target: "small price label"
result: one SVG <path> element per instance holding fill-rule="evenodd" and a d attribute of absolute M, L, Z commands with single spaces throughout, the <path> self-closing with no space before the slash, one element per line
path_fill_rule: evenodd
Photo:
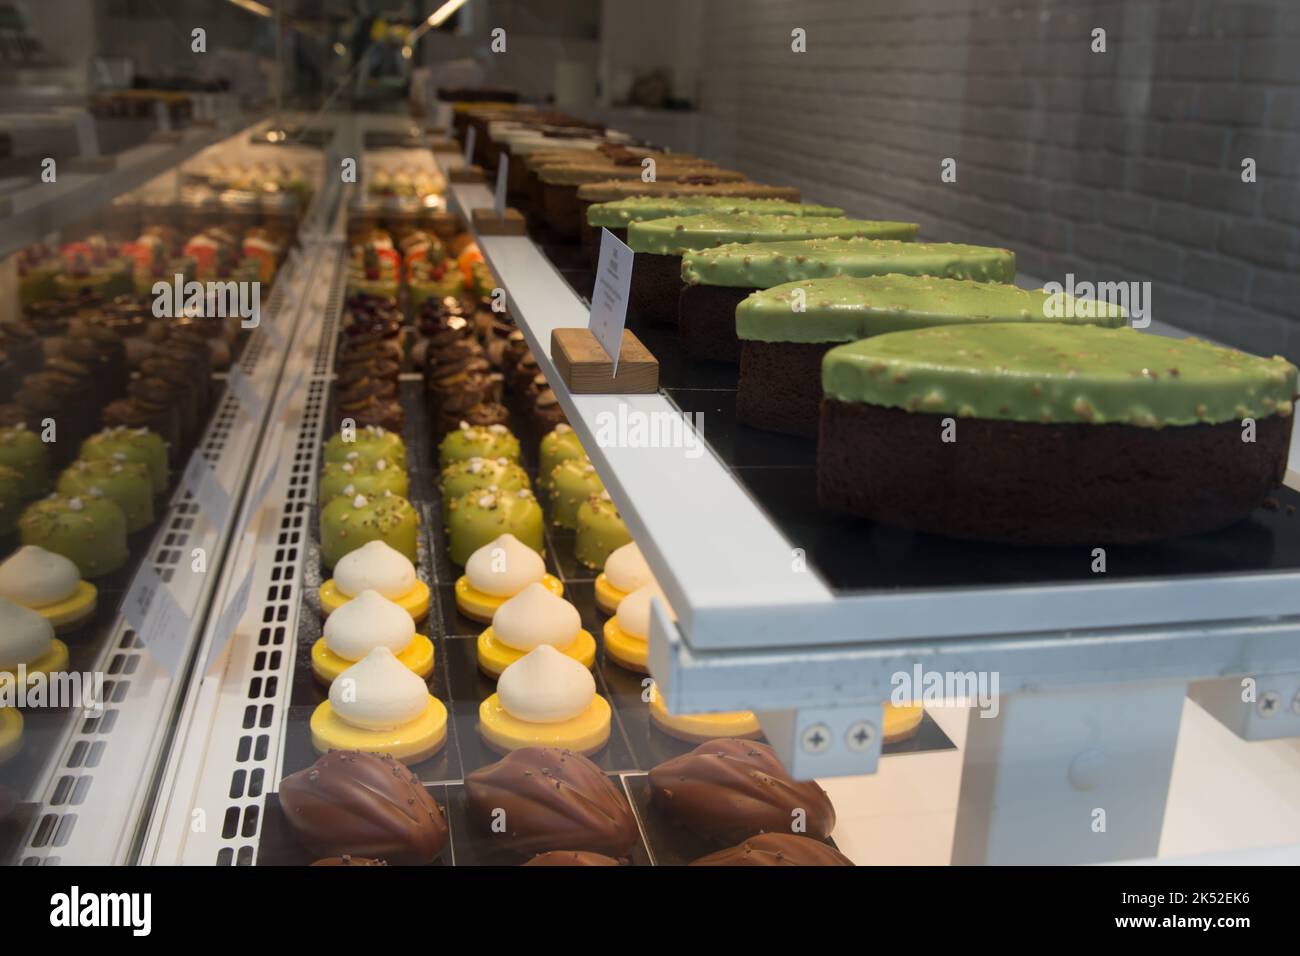
<path fill-rule="evenodd" d="M 182 485 L 199 504 L 200 510 L 207 517 L 214 527 L 222 528 L 230 514 L 231 496 L 206 458 L 201 452 L 197 451 L 193 453 L 182 477 Z"/>
<path fill-rule="evenodd" d="M 172 676 L 176 674 L 184 654 L 186 639 L 191 627 L 190 617 L 181 607 L 171 590 L 162 580 L 152 565 L 146 564 L 140 567 L 122 604 L 121 611 L 151 656 Z"/>
<path fill-rule="evenodd" d="M 508 163 L 508 155 L 503 152 L 499 161 L 495 188 L 494 201 L 495 210 L 499 220 L 504 220 L 507 203 Z"/>
<path fill-rule="evenodd" d="M 607 229 L 602 229 L 600 251 L 589 319 L 589 329 L 613 362 L 613 370 L 616 375 L 626 319 L 634 256 L 633 251 Z"/>
<path fill-rule="evenodd" d="M 253 580 L 254 565 L 249 563 L 240 584 L 228 599 L 217 620 L 216 629 L 206 657 L 204 671 L 208 670 L 234 635 L 235 630 L 248 607 Z"/>

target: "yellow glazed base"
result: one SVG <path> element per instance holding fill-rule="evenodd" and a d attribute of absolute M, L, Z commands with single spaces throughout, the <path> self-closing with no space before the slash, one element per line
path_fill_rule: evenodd
<path fill-rule="evenodd" d="M 313 644 L 311 655 L 313 673 L 318 680 L 327 685 L 331 683 L 345 670 L 357 663 L 343 658 L 328 648 L 323 637 Z M 422 678 L 428 678 L 433 671 L 435 651 L 432 641 L 424 635 L 416 633 L 410 645 L 395 657 L 409 669 Z"/>
<path fill-rule="evenodd" d="M 690 742 L 702 743 L 719 738 L 757 738 L 762 734 L 756 715 L 751 712 L 724 712 L 684 715 L 673 715 L 668 712 L 656 687 L 651 687 L 650 714 L 653 723 L 666 734 Z"/>
<path fill-rule="evenodd" d="M 328 701 L 322 702 L 313 713 L 310 720 L 313 745 L 322 754 L 332 750 L 354 750 L 377 754 L 389 754 L 405 764 L 418 763 L 432 756 L 443 747 L 446 737 L 447 711 L 442 702 L 430 695 L 428 707 L 422 715 L 410 723 L 394 730 L 378 731 L 358 728 L 346 723 L 336 715 Z"/>
<path fill-rule="evenodd" d="M 502 671 L 508 666 L 524 656 L 525 652 L 510 647 L 496 638 L 490 626 L 479 635 L 477 642 L 477 658 L 480 669 L 493 678 L 499 677 Z M 568 646 L 556 649 L 590 668 L 594 665 L 596 645 L 591 634 L 584 629 L 579 632 L 579 636 Z"/>
<path fill-rule="evenodd" d="M 457 607 L 465 616 L 482 623 L 490 624 L 496 611 L 510 597 L 503 597 L 486 594 L 470 586 L 467 576 L 462 575 L 456 582 L 454 588 Z M 556 577 L 546 573 L 541 583 L 547 590 L 559 597 L 563 596 L 563 583 Z"/>
<path fill-rule="evenodd" d="M 614 616 L 604 623 L 603 633 L 606 653 L 615 663 L 629 670 L 644 674 L 648 672 L 648 642 L 632 636 L 621 630 Z"/>
<path fill-rule="evenodd" d="M 496 752 L 503 754 L 525 747 L 538 746 L 565 748 L 587 755 L 593 754 L 604 747 L 610 735 L 611 717 L 610 704 L 597 694 L 586 711 L 571 720 L 546 724 L 521 721 L 507 713 L 501 705 L 498 695 L 494 693 L 481 703 L 479 731 L 486 744 Z"/>
<path fill-rule="evenodd" d="M 428 615 L 430 608 L 430 592 L 428 587 L 423 581 L 417 581 L 414 589 L 393 602 L 408 611 L 417 623 L 423 621 Z M 352 599 L 338 590 L 332 578 L 323 583 L 318 591 L 323 615 L 327 616 Z"/>
<path fill-rule="evenodd" d="M 20 712 L 13 708 L 2 708 L 0 712 L 0 765 L 4 763 L 16 755 L 22 749 L 23 719 Z"/>
<path fill-rule="evenodd" d="M 603 571 L 596 577 L 594 587 L 596 603 L 601 610 L 608 614 L 614 614 L 619 604 L 626 597 L 628 592 L 621 591 L 610 584 L 606 575 Z"/>
<path fill-rule="evenodd" d="M 916 734 L 922 722 L 924 711 L 922 706 L 918 705 L 901 706 L 885 703 L 883 720 L 884 728 L 883 743 L 888 744 L 902 741 L 910 738 Z"/>
<path fill-rule="evenodd" d="M 63 601 L 42 607 L 32 609 L 47 619 L 57 632 L 63 633 L 74 630 L 94 615 L 97 607 L 97 590 L 95 586 L 85 581 L 81 581 L 73 595 Z"/>
<path fill-rule="evenodd" d="M 26 673 L 29 681 L 34 675 L 41 674 L 57 673 L 66 670 L 69 662 L 69 653 L 67 644 L 56 638 L 51 640 L 50 650 L 40 658 L 26 664 Z M 0 670 L 0 673 L 11 673 L 17 676 L 17 669 L 12 671 Z"/>

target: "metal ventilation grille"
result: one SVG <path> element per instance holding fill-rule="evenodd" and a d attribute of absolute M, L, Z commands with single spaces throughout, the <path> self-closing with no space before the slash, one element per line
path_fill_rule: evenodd
<path fill-rule="evenodd" d="M 228 793 L 229 801 L 220 820 L 220 842 L 214 863 L 223 866 L 254 864 L 267 779 L 273 778 L 283 722 L 277 710 L 285 708 L 300 604 L 297 590 L 302 579 L 301 561 L 305 553 L 328 400 L 328 394 L 346 278 L 340 249 L 332 271 L 333 281 L 320 325 L 301 420 L 292 450 L 292 460 L 267 583 L 262 594 L 262 619 L 257 638 L 257 649 L 249 669 L 241 731 L 238 735 Z M 299 322 L 310 329 L 309 318 Z"/>

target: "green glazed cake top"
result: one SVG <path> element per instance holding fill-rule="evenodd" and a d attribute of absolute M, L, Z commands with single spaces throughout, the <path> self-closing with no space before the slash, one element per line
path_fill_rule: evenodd
<path fill-rule="evenodd" d="M 843 401 L 976 418 L 1023 422 L 1122 424 L 1153 428 L 1292 414 L 1297 385 L 1297 368 L 1281 357 L 1264 358 L 1190 339 L 1179 340 L 1126 329 L 1024 323 L 942 326 L 880 335 L 830 349 L 822 363 L 822 384 L 825 395 Z"/>
<path fill-rule="evenodd" d="M 732 244 L 690 253 L 683 257 L 681 275 L 684 283 L 762 289 L 793 281 L 839 275 L 864 276 L 892 274 L 925 275 L 1009 283 L 1015 278 L 1015 254 L 1008 249 L 962 244 L 905 242 L 892 239 L 856 238 L 827 238 L 757 244 Z"/>
<path fill-rule="evenodd" d="M 840 216 L 738 215 L 714 214 L 663 218 L 628 223 L 628 246 L 635 252 L 675 256 L 694 250 L 703 250 L 735 243 L 773 243 L 789 240 L 809 240 L 823 238 L 869 237 L 878 239 L 907 240 L 915 236 L 920 226 L 912 223 L 850 219 Z"/>
<path fill-rule="evenodd" d="M 859 278 L 840 276 L 787 283 L 750 294 L 736 309 L 737 337 L 756 341 L 815 343 L 846 342 L 890 332 L 941 325 L 998 322 L 1041 322 L 1082 323 L 1115 326 L 1125 324 L 1123 310 L 1097 302 L 1097 318 L 1075 318 L 1067 297 L 1056 300 L 1044 290 L 1025 290 L 1008 284 L 959 279 L 891 274 Z"/>
<path fill-rule="evenodd" d="M 616 201 L 593 204 L 587 208 L 587 223 L 592 227 L 625 228 L 630 223 L 672 217 L 683 217 L 713 214 L 735 215 L 739 214 L 814 217 L 843 217 L 843 210 L 835 207 L 773 199 L 712 195 L 684 196 L 664 196 L 642 195 Z"/>

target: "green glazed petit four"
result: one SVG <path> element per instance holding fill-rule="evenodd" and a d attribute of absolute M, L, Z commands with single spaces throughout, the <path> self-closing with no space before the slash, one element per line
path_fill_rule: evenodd
<path fill-rule="evenodd" d="M 475 457 L 453 462 L 443 469 L 440 479 L 444 524 L 449 514 L 451 501 L 475 490 L 495 489 L 507 493 L 530 488 L 531 484 L 528 475 L 520 465 L 505 458 L 489 459 Z"/>
<path fill-rule="evenodd" d="M 550 520 L 555 525 L 570 529 L 576 529 L 579 506 L 591 495 L 604 490 L 603 482 L 588 458 L 584 456 L 580 458 L 563 460 L 552 470 L 549 481 Z"/>
<path fill-rule="evenodd" d="M 381 540 L 413 562 L 417 561 L 419 516 L 410 501 L 401 496 L 386 494 L 372 499 L 359 494 L 351 498 L 339 497 L 332 500 L 321 511 L 320 544 L 322 565 L 332 567 L 346 554 L 372 541 Z"/>
<path fill-rule="evenodd" d="M 516 437 L 503 425 L 475 426 L 462 422 L 459 428 L 448 433 L 439 446 L 439 468 L 445 468 L 453 462 L 476 457 L 494 459 L 503 457 L 511 461 L 518 462 L 520 458 L 520 445 Z"/>
<path fill-rule="evenodd" d="M 143 428 L 116 427 L 107 429 L 89 437 L 82 443 L 79 458 L 85 461 L 109 460 L 144 464 L 150 476 L 153 495 L 163 495 L 168 489 L 168 447 L 160 435 Z"/>
<path fill-rule="evenodd" d="M 79 460 L 72 463 L 60 476 L 57 483 L 57 493 L 68 498 L 101 496 L 117 503 L 122 510 L 126 519 L 128 534 L 149 526 L 154 519 L 152 482 L 148 467 L 144 463 L 106 459 L 91 461 Z"/>
<path fill-rule="evenodd" d="M 334 498 L 342 496 L 353 497 L 358 494 L 368 497 L 377 497 L 387 493 L 404 497 L 408 496 L 409 484 L 408 475 L 403 467 L 381 457 L 372 462 L 359 459 L 352 461 L 325 461 L 319 483 L 319 502 L 324 505 Z"/>
<path fill-rule="evenodd" d="M 560 423 L 541 440 L 539 452 L 539 471 L 540 481 L 545 490 L 549 490 L 549 479 L 556 466 L 568 459 L 586 458 L 586 454 L 579 441 L 576 432 L 568 424 Z"/>
<path fill-rule="evenodd" d="M 513 534 L 519 541 L 538 552 L 543 554 L 543 519 L 541 509 L 530 490 L 522 488 L 512 492 L 484 490 L 472 491 L 450 502 L 447 529 L 449 558 L 454 563 L 463 567 L 473 552 L 504 534 Z"/>
<path fill-rule="evenodd" d="M 373 462 L 382 458 L 406 468 L 406 450 L 400 435 L 378 426 L 364 426 L 356 429 L 351 441 L 345 441 L 342 433 L 333 436 L 326 443 L 323 459 L 327 462 L 360 461 Z"/>
<path fill-rule="evenodd" d="M 47 446 L 36 433 L 21 425 L 0 429 L 0 464 L 16 471 L 22 479 L 22 496 L 29 500 L 45 493 L 48 487 L 49 451 Z"/>
<path fill-rule="evenodd" d="M 607 491 L 602 491 L 587 498 L 579 508 L 577 518 L 577 531 L 575 543 L 575 556 L 586 566 L 595 569 L 603 568 L 606 559 L 611 552 L 632 541 L 632 537 Z"/>
<path fill-rule="evenodd" d="M 28 506 L 18 521 L 22 545 L 33 545 L 66 557 L 75 564 L 83 578 L 94 578 L 109 574 L 124 565 L 128 558 L 126 516 L 114 501 L 104 497 L 86 496 L 70 498 L 52 495 Z"/>

